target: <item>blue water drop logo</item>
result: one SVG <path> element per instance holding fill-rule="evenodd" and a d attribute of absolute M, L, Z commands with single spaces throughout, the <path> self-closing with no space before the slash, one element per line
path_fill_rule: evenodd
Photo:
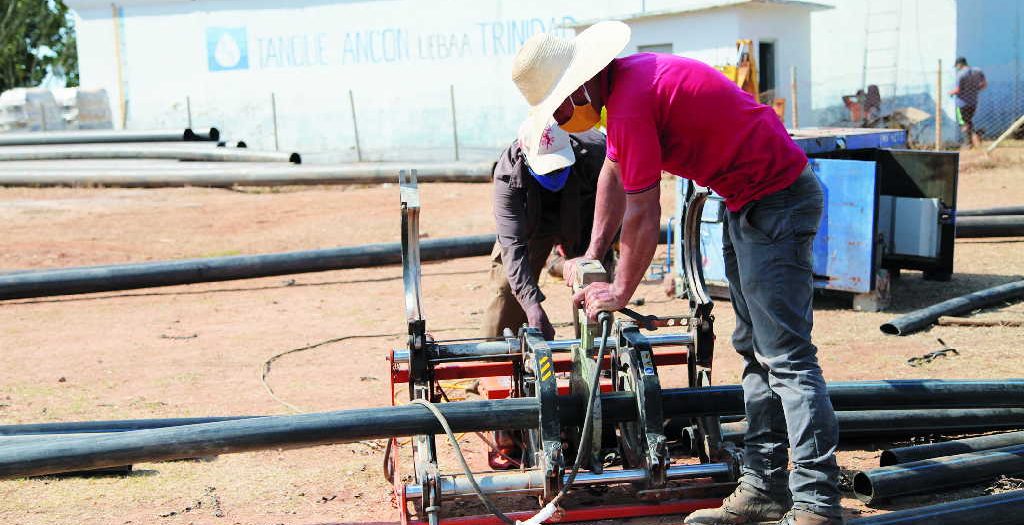
<path fill-rule="evenodd" d="M 208 62 L 208 71 L 227 71 L 248 69 L 247 34 L 245 27 L 232 28 L 210 27 L 206 31 Z"/>

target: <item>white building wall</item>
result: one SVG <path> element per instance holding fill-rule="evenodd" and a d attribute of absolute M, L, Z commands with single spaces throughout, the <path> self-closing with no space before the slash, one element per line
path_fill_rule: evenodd
<path fill-rule="evenodd" d="M 105 88 L 110 98 L 113 120 L 116 127 L 121 122 L 118 104 L 120 92 L 117 82 L 117 63 L 115 59 L 114 19 L 112 15 L 111 7 L 107 5 L 104 13 L 101 9 L 94 9 L 87 12 L 75 11 L 75 18 L 80 78 L 80 86 L 88 88 Z"/>
<path fill-rule="evenodd" d="M 186 96 L 190 102 L 194 127 L 220 126 L 231 139 L 244 139 L 253 147 L 274 148 L 271 92 L 276 98 L 279 144 L 282 149 L 341 152 L 333 160 L 356 160 L 355 137 L 349 98 L 352 90 L 363 160 L 449 159 L 454 156 L 451 98 L 454 89 L 461 158 L 488 158 L 511 140 L 527 107 L 509 77 L 513 53 L 531 34 L 542 31 L 569 32 L 563 27 L 582 17 L 609 17 L 639 10 L 643 0 L 571 0 L 553 3 L 547 0 L 447 0 L 441 3 L 418 0 L 339 1 L 299 0 L 286 4 L 265 0 L 212 0 L 180 1 L 130 0 L 122 5 L 124 46 L 123 65 L 128 128 L 178 127 L 187 124 Z M 83 85 L 107 87 L 114 102 L 118 99 L 113 34 L 115 24 L 110 5 L 91 0 L 69 0 L 79 16 L 79 46 Z"/>
<path fill-rule="evenodd" d="M 739 30 L 739 22 L 735 9 L 722 9 L 683 15 L 668 15 L 627 21 L 632 30 L 632 39 L 622 55 L 635 54 L 641 46 L 671 44 L 674 54 L 696 59 L 712 65 L 721 65 L 735 62 L 735 36 Z"/>
<path fill-rule="evenodd" d="M 448 0 L 439 3 L 420 0 L 296 0 L 286 3 L 267 0 L 124 0 L 117 4 L 124 16 L 117 25 L 109 3 L 99 0 L 67 0 L 78 16 L 80 71 L 83 86 L 107 88 L 119 122 L 115 27 L 120 27 L 128 128 L 178 127 L 187 124 L 186 97 L 190 102 L 194 127 L 220 126 L 229 138 L 244 139 L 256 148 L 274 147 L 271 93 L 275 95 L 280 149 L 337 152 L 333 160 L 356 160 L 355 138 L 348 92 L 352 90 L 363 160 L 449 159 L 454 156 L 450 90 L 454 90 L 461 158 L 488 158 L 511 139 L 526 106 L 508 76 L 514 51 L 532 32 L 557 30 L 577 20 L 627 17 L 638 12 L 711 5 L 712 0 Z M 633 21 L 634 35 L 629 51 L 640 45 L 672 42 L 675 51 L 716 65 L 734 61 L 734 38 L 775 39 L 779 95 L 788 99 L 789 66 L 798 68 L 801 125 L 829 125 L 844 115 L 840 97 L 862 88 L 868 12 L 898 8 L 898 78 L 895 105 L 912 105 L 931 112 L 934 105 L 934 81 L 938 58 L 944 59 L 944 92 L 953 82 L 951 63 L 957 52 L 957 4 L 955 0 L 822 0 L 836 9 L 809 12 L 806 8 L 780 5 L 731 7 L 673 17 L 655 17 Z M 227 44 L 217 53 L 217 35 L 244 35 L 236 52 Z M 947 138 L 955 137 L 951 102 L 945 97 Z M 235 66 L 217 70 L 217 56 Z M 244 51 L 247 63 L 230 61 Z M 883 83 L 869 73 L 867 83 Z"/>
<path fill-rule="evenodd" d="M 811 63 L 810 10 L 804 7 L 777 5 L 745 5 L 738 10 L 739 29 L 737 33 L 740 38 L 753 40 L 754 52 L 757 52 L 759 42 L 775 42 L 775 58 L 776 98 L 785 98 L 787 102 L 785 121 L 787 125 L 792 127 L 791 68 L 796 67 L 798 81 L 797 98 L 801 126 L 807 126 L 813 122 L 803 112 L 804 108 L 810 108 L 813 86 L 810 82 L 800 82 L 801 78 L 811 78 Z M 757 67 L 765 67 L 760 62 Z"/>
<path fill-rule="evenodd" d="M 640 47 L 671 44 L 674 54 L 696 59 L 715 66 L 736 63 L 736 40 L 741 39 L 753 40 L 755 54 L 759 41 L 772 41 L 776 47 L 775 79 L 776 77 L 776 97 L 790 99 L 790 69 L 794 66 L 807 77 L 811 75 L 810 32 L 810 9 L 800 6 L 747 4 L 740 6 L 678 14 L 669 14 L 626 20 L 632 30 L 632 39 L 622 54 L 627 55 L 638 51 Z M 797 90 L 800 107 L 811 108 L 811 82 Z M 791 113 L 787 108 L 786 122 L 791 125 Z"/>

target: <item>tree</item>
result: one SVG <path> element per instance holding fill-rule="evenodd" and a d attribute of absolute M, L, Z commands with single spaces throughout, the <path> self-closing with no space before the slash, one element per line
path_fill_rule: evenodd
<path fill-rule="evenodd" d="M 78 66 L 76 41 L 73 20 L 62 0 L 0 0 L 0 92 L 15 87 L 37 86 L 49 74 L 64 78 L 66 85 L 73 86 L 78 85 Z"/>

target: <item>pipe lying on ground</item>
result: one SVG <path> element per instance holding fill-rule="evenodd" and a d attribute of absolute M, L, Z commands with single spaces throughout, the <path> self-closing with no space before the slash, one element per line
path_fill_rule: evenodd
<path fill-rule="evenodd" d="M 1016 525 L 1022 522 L 1021 516 L 1024 512 L 1024 489 L 972 498 L 922 507 L 902 510 L 878 515 L 859 518 L 846 522 L 849 525 Z"/>
<path fill-rule="evenodd" d="M 974 292 L 938 303 L 929 307 L 923 308 L 894 319 L 880 326 L 880 330 L 884 333 L 892 335 L 907 335 L 929 326 L 942 316 L 953 316 L 969 312 L 979 308 L 1012 299 L 1024 297 L 1024 281 L 1017 281 Z"/>
<path fill-rule="evenodd" d="M 0 169 L 0 186 L 71 186 L 80 185 L 126 187 L 173 187 L 190 186 L 213 187 L 302 185 L 333 185 L 397 183 L 399 170 L 417 170 L 417 182 L 489 182 L 492 178 L 492 162 L 480 163 L 310 165 L 295 166 L 227 165 L 215 167 L 185 167 L 175 164 L 170 168 L 121 168 L 68 170 L 56 168 L 40 169 L 27 169 L 23 163 L 15 169 Z"/>
<path fill-rule="evenodd" d="M 1010 408 L 996 409 L 949 409 L 841 411 L 836 412 L 841 439 L 880 438 L 902 437 L 928 434 L 984 432 L 988 431 L 1024 428 L 1024 409 Z M 742 443 L 747 429 L 747 422 L 722 422 L 723 439 L 737 443 Z"/>
<path fill-rule="evenodd" d="M 121 143 L 132 142 L 219 141 L 220 131 L 216 128 L 197 131 L 190 128 L 173 130 L 90 130 L 10 133 L 0 134 L 0 146 L 19 146 L 53 144 Z"/>
<path fill-rule="evenodd" d="M 292 252 L 147 263 L 70 268 L 55 270 L 18 272 L 0 275 L 0 300 L 89 293 L 231 280 L 396 264 L 401 264 L 401 243 L 380 243 L 356 246 Z M 496 239 L 494 235 L 471 236 L 421 240 L 421 261 L 433 261 L 490 254 Z"/>
<path fill-rule="evenodd" d="M 303 447 L 411 435 L 427 432 L 436 433 L 442 431 L 433 415 L 422 406 L 406 405 L 291 416 L 278 416 L 124 432 L 93 437 L 17 445 L 0 448 L 0 479 L 48 474 L 152 461 L 163 461 L 192 457 L 277 448 Z M 454 429 L 458 431 L 524 428 L 534 426 L 538 418 L 537 403 L 532 399 L 512 399 L 499 401 L 473 401 L 442 404 L 441 409 Z"/>
<path fill-rule="evenodd" d="M 0 148 L 0 162 L 52 160 L 117 159 L 158 159 L 188 161 L 219 162 L 288 162 L 301 165 L 301 157 L 299 153 L 256 151 L 245 149 L 212 148 L 208 149 L 190 149 L 166 147 L 134 147 L 130 148 L 120 147 L 100 148 L 85 146 L 64 146 L 58 149 L 24 148 Z"/>
<path fill-rule="evenodd" d="M 828 387 L 831 400 L 835 409 L 841 411 L 895 410 L 965 408 L 1012 408 L 1024 406 L 1024 380 L 1016 379 L 1000 380 L 892 380 L 831 383 Z M 663 411 L 667 417 L 696 417 L 716 414 L 720 416 L 744 414 L 742 387 L 736 385 L 701 388 L 663 390 Z M 605 407 L 615 406 L 632 397 L 617 394 L 601 397 Z M 631 410 L 628 406 L 620 410 Z"/>
<path fill-rule="evenodd" d="M 43 435 L 106 433 L 158 428 L 243 419 L 249 419 L 263 416 L 215 416 L 211 417 L 168 418 L 148 419 L 114 420 L 63 422 L 4 425 L 0 425 L 0 436 Z"/>
<path fill-rule="evenodd" d="M 939 489 L 967 485 L 1007 475 L 1024 473 L 1024 444 L 963 454 L 946 456 L 873 469 L 856 473 L 853 480 L 853 487 L 856 496 L 867 504 L 871 504 L 888 500 L 894 497 L 932 491 Z"/>
<path fill-rule="evenodd" d="M 956 221 L 956 238 L 1005 237 L 1013 237 L 1024 236 L 1024 216 L 1018 215 L 1000 216 L 958 217 Z"/>
<path fill-rule="evenodd" d="M 958 218 L 963 217 L 990 216 L 1015 215 L 1024 215 L 1024 206 L 1011 206 L 1007 207 L 998 207 L 978 209 L 962 210 L 957 210 L 956 215 Z"/>
<path fill-rule="evenodd" d="M 1024 445 L 1024 431 L 1004 433 L 921 445 L 888 449 L 883 451 L 880 458 L 880 466 L 884 467 L 941 457 L 1019 445 Z"/>
<path fill-rule="evenodd" d="M 267 417 L 123 432 L 92 437 L 23 444 L 0 448 L 0 479 L 39 475 L 120 465 L 269 449 L 305 447 L 442 432 L 439 423 L 426 408 L 418 405 L 403 405 L 322 413 Z M 955 406 L 960 407 L 1011 406 L 1024 404 L 1024 378 L 993 381 L 908 380 L 835 383 L 828 386 L 833 405 L 840 409 L 906 408 Z M 525 429 L 535 427 L 540 416 L 536 398 L 513 398 L 504 400 L 445 403 L 438 405 L 454 432 Z M 693 417 L 712 414 L 735 415 L 743 412 L 743 395 L 741 385 L 663 390 L 663 411 L 666 417 Z M 603 420 L 609 424 L 636 418 L 636 405 L 632 395 L 622 392 L 602 395 Z M 559 400 L 559 415 L 563 426 L 580 425 L 585 409 L 575 399 L 564 397 Z"/>

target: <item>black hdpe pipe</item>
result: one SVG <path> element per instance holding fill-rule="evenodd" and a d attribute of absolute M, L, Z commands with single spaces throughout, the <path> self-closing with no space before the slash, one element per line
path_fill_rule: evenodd
<path fill-rule="evenodd" d="M 898 496 L 934 491 L 940 489 L 967 485 L 1007 475 L 1024 473 L 1024 445 L 1012 446 L 957 455 L 946 456 L 857 472 L 854 477 L 853 484 L 855 495 L 861 500 L 868 504 L 885 501 Z"/>
<path fill-rule="evenodd" d="M 847 525 L 1018 525 L 1022 522 L 1022 515 L 1024 515 L 1024 489 L 971 498 L 854 519 L 847 522 Z"/>
<path fill-rule="evenodd" d="M 263 416 L 216 416 L 208 417 L 172 418 L 116 420 L 65 422 L 28 424 L 0 425 L 0 436 L 60 435 L 65 434 L 107 433 L 196 424 L 243 419 L 249 419 Z"/>
<path fill-rule="evenodd" d="M 419 405 L 398 406 L 285 416 L 277 416 L 123 432 L 63 440 L 51 440 L 0 447 L 0 479 L 51 474 L 138 463 L 268 449 L 304 447 L 439 432 L 443 431 L 430 411 Z M 496 401 L 471 401 L 441 404 L 440 409 L 456 432 L 526 428 L 535 426 L 538 418 L 537 404 L 531 397 Z"/>
<path fill-rule="evenodd" d="M 1024 428 L 1024 409 L 1008 408 L 994 409 L 946 409 L 836 411 L 841 439 L 853 439 L 910 436 L 928 434 L 981 432 L 997 430 L 1016 429 Z M 747 428 L 746 422 L 722 422 L 723 439 L 738 443 L 743 441 Z"/>
<path fill-rule="evenodd" d="M 1019 445 L 1024 445 L 1024 432 L 1018 431 L 949 441 L 922 445 L 888 449 L 883 451 L 880 458 L 880 466 L 884 467 L 941 457 Z"/>
<path fill-rule="evenodd" d="M 1018 215 L 1000 216 L 958 217 L 956 221 L 956 238 L 1005 237 L 1013 237 L 1024 236 L 1024 216 Z"/>
<path fill-rule="evenodd" d="M 436 418 L 424 407 L 415 404 L 310 414 L 265 417 L 124 432 L 62 440 L 45 440 L 0 448 L 0 479 L 50 474 L 138 463 L 277 448 L 294 448 L 442 432 Z M 828 386 L 833 405 L 840 409 L 915 408 L 922 406 L 1024 406 L 1024 378 L 993 381 L 911 380 L 837 383 Z M 514 398 L 502 400 L 445 403 L 438 406 L 455 432 L 522 429 L 536 427 L 540 415 L 536 398 Z M 743 412 L 742 386 L 732 385 L 706 388 L 666 390 L 662 392 L 664 415 L 669 416 L 735 415 Z M 602 394 L 603 420 L 611 423 L 636 419 L 635 398 L 626 393 Z M 584 408 L 574 398 L 560 398 L 559 413 L 562 426 L 576 426 L 582 422 Z"/>
<path fill-rule="evenodd" d="M 417 181 L 423 183 L 444 182 L 453 183 L 488 182 L 492 180 L 492 162 L 478 163 L 457 162 L 453 163 L 407 164 L 353 164 L 292 166 L 281 163 L 269 165 L 237 163 L 214 166 L 184 166 L 180 164 L 147 167 L 90 168 L 69 170 L 61 167 L 36 167 L 23 164 L 10 166 L 0 165 L 0 186 L 30 187 L 91 185 L 98 186 L 149 188 L 192 186 L 209 187 L 307 185 L 341 185 L 397 183 L 400 170 L 417 170 Z"/>
<path fill-rule="evenodd" d="M 976 380 L 886 380 L 831 383 L 828 387 L 834 410 L 847 411 L 976 408 L 1009 408 L 1024 407 L 1024 379 Z M 720 416 L 739 415 L 744 413 L 742 389 L 738 384 L 700 388 L 664 390 L 662 394 L 663 410 L 667 417 L 696 417 L 716 414 Z M 602 404 L 606 406 L 631 400 L 631 396 L 620 394 L 602 396 Z"/>
<path fill-rule="evenodd" d="M 59 144 L 116 143 L 143 142 L 219 141 L 220 133 L 217 128 L 197 131 L 190 128 L 173 130 L 91 130 L 69 131 L 37 132 L 8 133 L 0 134 L 0 146 L 17 146 Z"/>
<path fill-rule="evenodd" d="M 178 261 L 68 268 L 55 270 L 18 272 L 0 275 L 0 300 L 89 293 L 243 279 L 281 275 L 378 266 L 401 263 L 401 243 L 380 243 L 376 244 L 303 251 L 184 260 Z M 421 261 L 433 261 L 490 254 L 496 239 L 494 235 L 471 236 L 421 240 Z"/>
<path fill-rule="evenodd" d="M 1014 215 L 1024 215 L 1024 206 L 1010 206 L 1008 207 L 998 207 L 979 209 L 961 210 L 957 210 L 956 215 L 958 217 L 995 216 Z"/>
<path fill-rule="evenodd" d="M 53 160 L 122 159 L 157 159 L 202 162 L 288 162 L 301 165 L 301 154 L 293 152 L 253 151 L 246 149 L 231 148 L 173 148 L 164 146 L 152 147 L 143 146 L 125 147 L 68 146 L 52 149 L 42 149 L 38 147 L 18 148 L 0 148 L 0 162 L 40 161 Z M 24 169 L 27 173 L 31 174 L 32 169 Z"/>
<path fill-rule="evenodd" d="M 942 316 L 953 316 L 971 311 L 986 306 L 1008 300 L 1024 297 L 1024 280 L 1001 285 L 974 292 L 941 302 L 896 318 L 880 326 L 881 332 L 892 335 L 907 335 L 929 326 Z"/>

